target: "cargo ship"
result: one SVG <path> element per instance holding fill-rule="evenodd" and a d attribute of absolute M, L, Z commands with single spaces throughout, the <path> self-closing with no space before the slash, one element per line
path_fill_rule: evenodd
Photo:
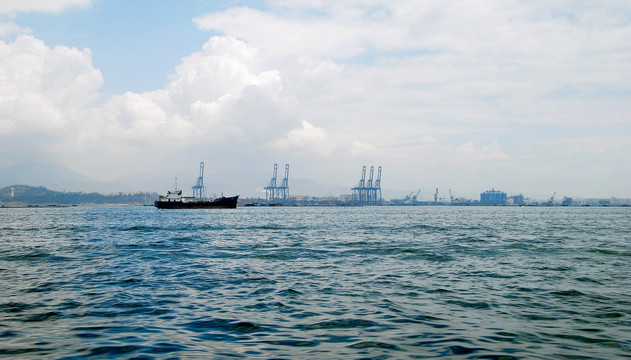
<path fill-rule="evenodd" d="M 211 200 L 207 198 L 190 197 L 182 195 L 182 190 L 177 190 L 173 191 L 168 191 L 166 195 L 160 195 L 158 199 L 154 202 L 154 206 L 160 209 L 188 209 L 211 208 L 236 208 L 239 195 L 230 197 L 226 197 L 222 196 Z"/>
<path fill-rule="evenodd" d="M 167 195 L 159 195 L 159 199 L 154 202 L 154 207 L 161 209 L 190 209 L 213 208 L 236 208 L 239 196 L 239 195 L 228 197 L 223 196 L 212 199 L 205 197 L 204 192 L 205 188 L 203 184 L 204 162 L 200 162 L 200 175 L 195 186 L 192 187 L 194 196 L 184 196 L 182 190 L 177 190 L 177 178 L 176 180 L 175 191 L 167 191 Z"/>

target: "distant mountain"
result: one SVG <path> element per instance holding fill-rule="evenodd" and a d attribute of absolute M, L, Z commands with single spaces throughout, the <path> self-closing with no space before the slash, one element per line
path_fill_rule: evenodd
<path fill-rule="evenodd" d="M 321 184 L 313 180 L 309 179 L 289 179 L 290 185 L 290 193 L 293 195 L 306 195 L 322 197 L 329 196 L 338 196 L 344 194 L 352 194 L 351 186 L 347 187 L 333 185 L 329 185 Z"/>
<path fill-rule="evenodd" d="M 12 204 L 25 204 L 29 205 L 40 204 L 61 204 L 65 205 L 78 204 L 150 204 L 159 196 L 155 193 L 148 193 L 120 194 L 105 195 L 97 193 L 71 192 L 64 192 L 49 190 L 44 187 L 37 187 L 22 185 L 14 185 L 0 188 L 0 203 L 6 203 L 9 207 Z"/>
<path fill-rule="evenodd" d="M 52 189 L 64 191 L 102 192 L 107 193 L 111 192 L 130 191 L 134 191 L 121 184 L 113 183 L 109 183 L 96 181 L 62 166 L 56 164 L 41 162 L 29 162 L 4 168 L 0 168 L 0 187 L 18 184 L 37 186 L 43 186 Z"/>
<path fill-rule="evenodd" d="M 149 190 L 163 193 L 174 188 L 175 184 L 175 176 L 177 173 L 167 169 L 160 169 L 155 171 L 139 172 L 119 178 L 115 181 L 119 184 L 123 184 L 128 188 L 145 191 Z M 192 195 L 191 188 L 197 180 L 195 172 L 191 171 L 191 175 L 184 178 L 178 177 L 177 181 L 179 189 L 183 189 L 185 194 Z"/>
<path fill-rule="evenodd" d="M 269 185 L 271 177 L 267 172 L 263 172 L 243 167 L 236 167 L 227 170 L 223 169 L 219 170 L 212 168 L 207 168 L 204 178 L 207 196 L 220 196 L 223 192 L 224 196 L 239 195 L 243 198 L 248 197 L 265 197 L 265 187 Z M 137 189 L 149 189 L 164 193 L 174 187 L 174 177 L 176 173 L 163 170 L 149 173 L 139 173 L 118 179 L 119 182 L 132 185 Z M 326 196 L 331 195 L 335 196 L 352 193 L 349 187 L 322 184 L 311 179 L 299 178 L 294 178 L 290 176 L 289 181 L 290 195 Z M 177 180 L 178 188 L 183 190 L 185 194 L 192 194 L 192 186 L 196 183 L 198 174 L 196 170 L 188 173 L 180 172 Z M 282 175 L 277 178 L 277 186 L 282 183 Z"/>
<path fill-rule="evenodd" d="M 208 195 L 220 195 L 239 194 L 243 197 L 255 197 L 265 198 L 265 186 L 269 185 L 270 179 L 265 176 L 260 176 L 256 177 L 250 176 L 239 176 L 233 182 L 217 181 L 205 181 Z M 342 194 L 351 194 L 350 188 L 331 185 L 324 185 L 310 179 L 293 179 L 289 177 L 289 191 L 290 195 L 304 195 L 321 197 L 326 196 L 338 196 Z M 277 185 L 280 185 L 282 178 L 277 179 Z M 190 192 L 190 188 L 184 188 L 185 192 Z"/>
<path fill-rule="evenodd" d="M 28 185 L 36 187 L 42 186 L 54 190 L 62 191 L 111 193 L 141 191 L 147 191 L 163 193 L 174 188 L 174 178 L 178 173 L 170 169 L 158 169 L 154 171 L 140 172 L 120 178 L 115 182 L 100 182 L 87 177 L 65 167 L 51 163 L 39 162 L 31 162 L 0 169 L 0 187 L 15 185 Z M 264 187 L 268 185 L 270 180 L 269 174 L 260 172 L 254 172 L 250 169 L 234 169 L 226 173 L 207 171 L 204 181 L 207 195 L 240 195 L 244 197 L 265 197 Z M 336 196 L 352 193 L 351 186 L 341 186 L 322 184 L 310 179 L 289 177 L 290 195 L 329 196 Z M 198 173 L 196 168 L 187 173 L 179 173 L 178 182 L 178 188 L 183 189 L 185 194 L 192 195 L 191 187 L 196 183 Z M 278 178 L 276 183 L 280 184 L 283 178 Z"/>

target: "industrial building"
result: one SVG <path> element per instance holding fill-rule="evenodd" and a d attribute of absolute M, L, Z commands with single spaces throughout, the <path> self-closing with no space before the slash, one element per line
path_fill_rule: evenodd
<path fill-rule="evenodd" d="M 507 200 L 507 194 L 501 191 L 492 189 L 484 192 L 480 194 L 480 204 L 490 204 L 497 205 L 506 204 Z"/>
<path fill-rule="evenodd" d="M 521 194 L 517 195 L 511 196 L 509 198 L 509 202 L 512 202 L 512 204 L 517 205 L 521 205 L 525 204 L 525 199 L 523 195 Z"/>

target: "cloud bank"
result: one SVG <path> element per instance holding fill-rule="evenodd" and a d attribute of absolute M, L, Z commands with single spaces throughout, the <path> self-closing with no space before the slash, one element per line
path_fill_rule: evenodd
<path fill-rule="evenodd" d="M 91 0 L 32 0 L 24 1 L 2 0 L 0 3 L 0 14 L 9 14 L 21 12 L 43 12 L 58 13 L 70 7 L 86 7 L 91 4 Z"/>
<path fill-rule="evenodd" d="M 0 136 L 6 139 L 21 137 L 27 141 L 3 141 L 4 163 L 39 153 L 33 148 L 47 148 L 46 156 L 99 178 L 124 176 L 142 167 L 159 166 L 159 160 L 222 154 L 226 163 L 247 159 L 235 173 L 242 177 L 255 162 L 262 169 L 273 162 L 291 161 L 303 165 L 303 176 L 352 187 L 363 164 L 384 165 L 384 185 L 403 191 L 420 187 L 451 187 L 469 196 L 491 187 L 543 195 L 556 190 L 571 194 L 631 196 L 621 176 L 629 176 L 631 89 L 625 76 L 631 72 L 631 3 L 549 2 L 500 1 L 429 3 L 406 1 L 300 2 L 270 1 L 265 9 L 237 7 L 198 16 L 193 20 L 200 30 L 213 33 L 199 51 L 183 56 L 164 88 L 142 93 L 128 92 L 107 97 L 98 91 L 105 80 L 94 66 L 90 50 L 47 45 L 29 33 L 0 43 Z M 68 6 L 86 6 L 89 2 L 60 2 L 40 11 L 58 11 Z M 0 12 L 27 11 L 2 5 Z M 106 172 L 94 162 L 110 164 Z"/>

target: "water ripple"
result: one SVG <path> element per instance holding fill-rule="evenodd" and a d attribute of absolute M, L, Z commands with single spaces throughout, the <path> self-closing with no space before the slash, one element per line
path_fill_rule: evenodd
<path fill-rule="evenodd" d="M 159 211 L 150 207 L 73 207 L 69 208 L 1 209 L 0 244 L 0 357 L 73 359 L 94 358 L 160 359 L 165 358 L 323 359 L 338 358 L 373 359 L 451 358 L 486 359 L 625 358 L 631 353 L 628 331 L 631 321 L 631 280 L 629 231 L 630 209 L 471 207 L 284 208 L 241 208 L 230 211 Z"/>

